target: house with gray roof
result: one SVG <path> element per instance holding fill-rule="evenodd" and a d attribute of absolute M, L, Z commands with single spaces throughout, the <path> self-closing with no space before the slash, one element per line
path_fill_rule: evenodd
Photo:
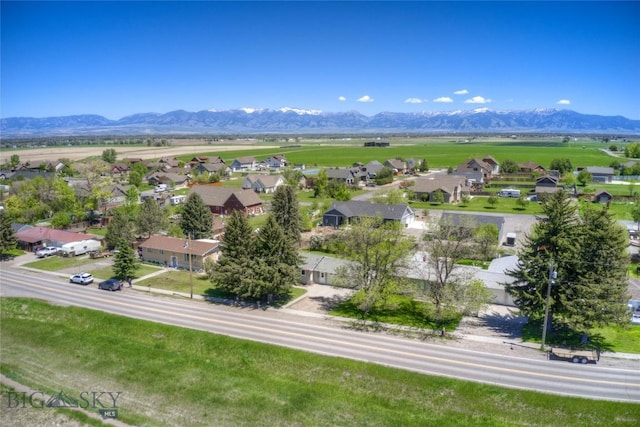
<path fill-rule="evenodd" d="M 406 163 L 402 160 L 398 159 L 389 159 L 384 162 L 383 166 L 388 167 L 394 170 L 394 172 L 398 174 L 402 174 L 406 171 L 407 167 Z"/>
<path fill-rule="evenodd" d="M 240 157 L 233 160 L 230 167 L 233 172 L 246 171 L 250 171 L 258 169 L 258 163 L 254 156 L 248 156 L 246 157 Z"/>
<path fill-rule="evenodd" d="M 347 185 L 352 185 L 356 182 L 356 178 L 353 172 L 349 169 L 327 169 L 327 174 L 328 180 L 332 180 L 340 182 L 344 182 Z"/>
<path fill-rule="evenodd" d="M 342 202 L 334 202 L 328 210 L 323 215 L 322 225 L 337 227 L 347 224 L 359 218 L 374 218 L 380 216 L 385 221 L 396 221 L 401 223 L 406 226 L 414 221 L 415 217 L 415 213 L 407 204 L 383 204 L 366 201 L 358 201 L 353 200 Z"/>
<path fill-rule="evenodd" d="M 612 167 L 601 167 L 591 166 L 584 168 L 578 168 L 578 171 L 584 169 L 591 174 L 593 178 L 593 182 L 604 183 L 611 183 L 613 179 L 615 172 Z"/>
<path fill-rule="evenodd" d="M 315 284 L 320 284 L 338 286 L 345 286 L 338 279 L 340 270 L 348 267 L 351 263 L 350 261 L 317 254 L 302 252 L 300 256 L 302 263 L 300 267 L 301 273 L 299 281 L 302 285 Z"/>
<path fill-rule="evenodd" d="M 277 188 L 285 184 L 285 179 L 280 175 L 265 175 L 253 174 L 245 177 L 242 187 L 244 189 L 251 189 L 258 193 L 271 193 L 276 192 Z"/>
<path fill-rule="evenodd" d="M 445 203 L 456 203 L 460 201 L 464 193 L 468 193 L 470 189 L 467 185 L 467 180 L 465 176 L 455 175 L 436 175 L 430 178 L 420 178 L 415 181 L 415 185 L 411 188 L 414 192 L 418 200 L 429 201 L 433 201 L 437 191 L 441 191 L 443 195 Z"/>

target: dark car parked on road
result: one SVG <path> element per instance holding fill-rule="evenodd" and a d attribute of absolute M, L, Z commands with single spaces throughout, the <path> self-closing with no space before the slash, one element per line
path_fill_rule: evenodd
<path fill-rule="evenodd" d="M 122 290 L 122 284 L 120 280 L 112 278 L 104 281 L 102 281 L 98 284 L 98 288 L 101 289 L 112 291 Z"/>

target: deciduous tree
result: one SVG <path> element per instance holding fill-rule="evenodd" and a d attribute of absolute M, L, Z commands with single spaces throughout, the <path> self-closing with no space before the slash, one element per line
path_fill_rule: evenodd
<path fill-rule="evenodd" d="M 167 219 L 164 211 L 154 199 L 148 196 L 143 202 L 136 219 L 136 225 L 139 234 L 146 235 L 147 238 L 163 229 L 166 225 Z"/>
<path fill-rule="evenodd" d="M 364 320 L 378 302 L 385 301 L 388 296 L 398 289 L 401 273 L 407 265 L 407 257 L 414 244 L 412 240 L 400 231 L 401 224 L 391 222 L 385 222 L 380 218 L 364 218 L 346 231 L 343 240 L 346 246 L 346 254 L 352 263 L 340 272 L 340 280 L 346 285 L 360 290 L 354 301 L 362 315 Z"/>

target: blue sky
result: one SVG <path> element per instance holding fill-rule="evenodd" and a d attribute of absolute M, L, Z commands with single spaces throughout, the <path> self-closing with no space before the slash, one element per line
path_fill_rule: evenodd
<path fill-rule="evenodd" d="M 133 113 L 215 109 L 292 107 L 333 112 L 355 110 L 370 116 L 379 112 L 444 111 L 480 108 L 519 110 L 535 108 L 566 108 L 585 113 L 640 118 L 640 2 L 227 2 L 1 2 L 0 116 L 40 117 L 79 114 L 99 114 L 114 120 Z"/>

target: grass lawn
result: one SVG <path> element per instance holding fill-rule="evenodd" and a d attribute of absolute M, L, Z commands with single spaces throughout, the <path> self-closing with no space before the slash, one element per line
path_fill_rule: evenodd
<path fill-rule="evenodd" d="M 94 269 L 86 269 L 85 271 L 92 274 L 95 278 L 106 279 L 113 277 L 113 269 L 110 265 L 105 267 Z M 139 278 L 157 271 L 161 268 L 150 265 L 141 264 L 136 271 L 134 278 L 135 279 Z"/>
<path fill-rule="evenodd" d="M 147 286 L 153 288 L 169 290 L 175 292 L 185 293 L 189 294 L 191 289 L 190 276 L 188 271 L 180 270 L 171 270 L 165 273 L 135 283 L 139 286 Z M 215 288 L 206 275 L 194 273 L 192 277 L 193 281 L 193 293 L 196 295 L 203 295 L 216 298 L 234 299 L 235 295 L 231 293 Z M 305 289 L 293 287 L 288 296 L 281 300 L 273 304 L 276 306 L 280 306 L 306 293 Z"/>
<path fill-rule="evenodd" d="M 592 330 L 589 337 L 589 346 L 595 348 L 599 345 L 602 350 L 615 352 L 640 354 L 640 326 L 629 324 L 625 327 L 615 326 L 609 326 Z M 555 331 L 547 336 L 547 344 L 564 345 L 577 347 L 581 347 L 580 343 L 581 335 L 565 331 Z M 530 342 L 541 342 L 542 327 L 542 320 L 531 320 L 523 327 L 523 340 Z"/>
<path fill-rule="evenodd" d="M 59 307 L 35 300 L 5 298 L 2 302 L 2 345 L 0 349 L 0 372 L 33 389 L 78 396 L 82 391 L 96 389 L 122 392 L 118 400 L 118 419 L 130 425 L 163 426 L 179 425 L 200 426 L 366 426 L 574 426 L 637 426 L 640 420 L 637 404 L 573 398 L 424 375 L 369 363 L 319 355 L 217 335 L 206 332 L 169 326 L 75 307 Z"/>
<path fill-rule="evenodd" d="M 480 213 L 484 212 L 491 213 L 500 213 L 521 214 L 538 215 L 542 212 L 539 204 L 535 202 L 529 202 L 524 210 L 516 204 L 516 198 L 509 198 L 499 197 L 497 203 L 492 206 L 487 201 L 489 197 L 481 197 L 477 196 L 472 198 L 468 203 L 449 204 L 445 203 L 439 204 L 434 204 L 426 202 L 411 201 L 410 205 L 412 209 L 420 211 L 425 210 L 439 210 L 466 211 Z"/>
<path fill-rule="evenodd" d="M 91 259 L 86 255 L 76 257 L 67 257 L 53 256 L 24 264 L 27 267 L 48 271 L 57 271 L 62 269 L 75 267 L 79 268 L 85 265 L 95 263 L 95 259 Z"/>
<path fill-rule="evenodd" d="M 426 329 L 439 330 L 444 326 L 448 330 L 455 330 L 461 318 L 458 316 L 452 319 L 448 319 L 443 324 L 432 320 L 433 316 L 431 305 L 417 301 L 409 296 L 397 295 L 393 295 L 388 298 L 385 304 L 377 305 L 368 315 L 365 320 Z M 354 302 L 354 298 L 357 298 L 358 292 L 352 298 L 342 303 L 329 312 L 332 315 L 357 319 L 362 320 L 362 313 Z"/>

